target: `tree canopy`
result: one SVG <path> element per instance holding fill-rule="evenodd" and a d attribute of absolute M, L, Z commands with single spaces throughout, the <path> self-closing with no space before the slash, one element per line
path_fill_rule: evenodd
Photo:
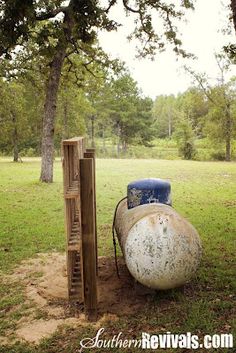
<path fill-rule="evenodd" d="M 193 0 L 178 0 L 173 4 L 167 0 L 112 0 L 108 1 L 44 0 L 1 0 L 0 5 L 0 71 L 1 77 L 0 92 L 3 103 L 0 109 L 1 139 L 1 149 L 6 153 L 14 149 L 14 159 L 17 160 L 18 152 L 31 149 L 33 153 L 42 155 L 41 180 L 50 183 L 53 179 L 54 144 L 58 150 L 61 138 L 67 138 L 74 134 L 87 134 L 94 145 L 97 137 L 102 138 L 105 147 L 106 136 L 117 144 L 117 153 L 127 150 L 131 144 L 151 146 L 153 138 L 178 139 L 181 153 L 187 158 L 194 156 L 194 147 L 191 151 L 187 148 L 194 145 L 194 140 L 205 138 L 225 145 L 225 158 L 229 160 L 231 156 L 232 144 L 235 134 L 235 79 L 227 83 L 222 81 L 222 72 L 218 85 L 208 85 L 208 78 L 197 74 L 194 86 L 177 96 L 158 96 L 154 102 L 149 97 L 144 97 L 137 84 L 120 60 L 111 60 L 99 45 L 98 34 L 101 30 L 110 31 L 119 30 L 120 22 L 112 20 L 111 11 L 117 5 L 122 5 L 127 16 L 133 17 L 133 30 L 127 34 L 129 39 L 135 39 L 139 44 L 138 53 L 139 57 L 152 56 L 158 51 L 164 50 L 167 43 L 171 44 L 175 53 L 184 56 L 190 55 L 184 51 L 178 34 L 177 23 L 182 20 L 188 10 L 193 9 Z M 232 19 L 235 23 L 236 4 L 231 0 Z"/>
<path fill-rule="evenodd" d="M 79 57 L 81 67 L 91 73 L 95 61 L 104 66 L 115 65 L 98 45 L 97 38 L 98 29 L 108 31 L 117 30 L 120 24 L 110 18 L 110 10 L 117 4 L 119 0 L 112 0 L 102 3 L 96 0 L 84 0 L 80 1 L 72 0 L 67 1 L 59 0 L 55 1 L 41 0 L 37 1 L 29 0 L 1 0 L 0 5 L 0 10 L 2 17 L 0 21 L 0 57 L 14 62 L 15 56 L 24 55 L 23 63 L 28 62 L 36 55 L 40 56 L 46 67 L 46 77 L 41 149 L 42 153 L 42 160 L 40 180 L 46 182 L 53 182 L 53 163 L 55 120 L 59 86 L 64 64 L 69 61 L 69 69 L 76 77 L 76 70 L 74 66 L 74 60 L 70 58 L 76 53 Z M 133 1 L 123 0 L 122 3 L 127 15 L 132 15 L 134 19 L 133 31 L 128 37 L 138 39 L 141 44 L 139 56 L 153 55 L 158 50 L 164 50 L 166 42 L 171 43 L 175 52 L 184 56 L 188 55 L 181 47 L 181 41 L 178 36 L 174 20 L 183 18 L 186 9 L 193 9 L 193 0 L 179 0 L 176 5 L 163 0 L 137 0 Z M 156 13 L 160 16 L 158 26 L 154 25 L 153 17 Z M 18 68 L 13 66 L 13 71 Z"/>

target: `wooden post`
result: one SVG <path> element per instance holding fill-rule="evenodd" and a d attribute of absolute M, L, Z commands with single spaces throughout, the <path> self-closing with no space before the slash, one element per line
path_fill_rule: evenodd
<path fill-rule="evenodd" d="M 82 136 L 62 141 L 63 168 L 64 190 L 65 212 L 65 227 L 67 238 L 67 262 L 68 290 L 69 300 L 74 300 L 78 301 L 83 300 L 86 314 L 89 320 L 96 320 L 97 316 L 97 262 L 97 244 L 96 221 L 95 179 L 95 149 L 85 150 L 85 140 Z"/>
<path fill-rule="evenodd" d="M 94 182 L 94 163 L 92 158 L 80 159 L 80 183 L 81 187 L 80 191 L 81 199 L 81 215 L 82 237 L 82 245 L 83 281 L 84 299 L 85 311 L 89 320 L 96 320 L 97 316 L 97 286 L 96 253 L 95 210 L 95 205 L 94 201 L 95 197 Z"/>
<path fill-rule="evenodd" d="M 96 254 L 96 272 L 98 276 L 98 252 L 97 235 L 97 220 L 96 203 L 96 168 L 95 153 L 95 149 L 93 148 L 90 149 L 86 149 L 86 153 L 85 151 L 84 156 L 86 158 L 92 158 L 93 160 L 93 166 L 94 184 L 94 200 L 95 218 L 95 236 Z"/>
<path fill-rule="evenodd" d="M 80 273 L 76 269 L 78 261 L 78 256 L 81 245 L 81 235 L 79 215 L 79 207 L 75 206 L 80 200 L 79 190 L 78 167 L 77 159 L 78 159 L 76 147 L 83 138 L 74 138 L 76 139 L 64 140 L 62 143 L 63 169 L 64 191 L 65 219 L 65 226 L 67 241 L 66 251 L 67 261 L 68 292 L 69 299 L 79 300 L 80 298 L 81 287 L 82 283 Z"/>

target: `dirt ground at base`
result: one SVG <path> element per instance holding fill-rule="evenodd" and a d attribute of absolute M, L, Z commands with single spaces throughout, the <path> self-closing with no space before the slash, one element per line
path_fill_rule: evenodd
<path fill-rule="evenodd" d="M 21 318 L 17 323 L 17 328 L 13 332 L 9 331 L 6 337 L 0 337 L 0 343 L 6 344 L 11 339 L 19 339 L 36 344 L 43 338 L 49 337 L 62 325 L 68 325 L 74 327 L 82 327 L 92 324 L 86 318 L 83 309 L 83 304 L 80 299 L 79 301 L 69 305 L 67 290 L 66 255 L 59 253 L 52 253 L 48 254 L 39 254 L 36 258 L 21 262 L 20 266 L 16 268 L 13 274 L 4 277 L 2 281 L 9 282 L 20 282 L 25 287 L 25 303 L 28 307 Z M 119 267 L 120 279 L 117 275 L 113 258 L 109 257 L 99 257 L 98 264 L 98 322 L 92 323 L 96 328 L 100 328 L 107 321 L 115 321 L 121 316 L 133 314 L 143 307 L 147 301 L 155 292 L 135 282 L 129 273 L 125 265 L 124 261 L 120 258 L 118 263 Z"/>

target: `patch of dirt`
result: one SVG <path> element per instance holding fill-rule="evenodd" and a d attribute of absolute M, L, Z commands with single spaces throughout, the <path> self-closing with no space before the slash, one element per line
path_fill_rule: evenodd
<path fill-rule="evenodd" d="M 55 332 L 59 326 L 63 325 L 76 326 L 76 327 L 90 325 L 83 312 L 83 306 L 81 302 L 70 305 L 68 301 L 67 286 L 66 261 L 65 254 L 55 253 L 41 254 L 36 258 L 25 261 L 17 268 L 13 274 L 4 278 L 5 281 L 14 281 L 23 283 L 25 287 L 26 304 L 31 304 L 31 307 L 25 311 L 24 315 L 17 323 L 17 328 L 13 334 L 9 332 L 9 339 L 12 334 L 16 337 L 35 344 L 39 343 L 41 339 L 49 336 Z M 119 266 L 120 278 L 117 277 L 115 268 L 114 259 L 109 257 L 100 257 L 98 263 L 98 308 L 99 320 L 92 324 L 99 329 L 106 321 L 113 321 L 119 318 L 117 316 L 129 315 L 136 312 L 144 306 L 147 301 L 155 292 L 135 282 L 129 273 L 123 260 L 119 258 Z M 3 338 L 4 337 L 0 337 L 0 342 Z"/>
<path fill-rule="evenodd" d="M 227 207 L 236 207 L 236 200 L 230 200 L 223 202 L 223 204 Z"/>
<path fill-rule="evenodd" d="M 58 327 L 58 326 L 63 324 L 63 320 L 61 319 L 51 319 L 47 321 L 42 319 L 38 320 L 35 320 L 25 324 L 19 327 L 16 331 L 17 336 L 24 339 L 25 340 L 32 343 L 36 343 L 40 341 L 41 339 L 49 336 L 55 332 Z"/>

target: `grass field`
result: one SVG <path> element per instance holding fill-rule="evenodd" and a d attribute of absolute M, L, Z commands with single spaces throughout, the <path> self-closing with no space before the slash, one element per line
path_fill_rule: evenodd
<path fill-rule="evenodd" d="M 99 255 L 113 255 L 111 225 L 115 204 L 125 195 L 127 184 L 133 180 L 146 177 L 157 177 L 171 180 L 173 206 L 195 226 L 200 233 L 204 249 L 203 259 L 198 273 L 187 291 L 180 289 L 157 293 L 146 305 L 143 310 L 133 315 L 106 324 L 106 338 L 121 331 L 133 338 L 145 330 L 150 333 L 156 333 L 161 331 L 182 332 L 189 331 L 201 335 L 209 333 L 236 333 L 236 263 L 235 259 L 236 243 L 236 163 L 151 160 L 101 160 L 97 161 L 97 198 L 99 251 Z M 3 157 L 0 161 L 0 265 L 2 274 L 9 273 L 24 259 L 34 257 L 37 253 L 63 251 L 65 246 L 61 164 L 58 159 L 55 164 L 55 182 L 50 185 L 41 184 L 38 180 L 40 164 L 39 159 L 32 159 L 16 165 Z M 82 329 L 65 329 L 55 334 L 52 338 L 45 340 L 37 347 L 19 343 L 0 347 L 0 353 L 40 353 L 79 352 L 79 341 L 81 337 L 94 335 L 96 331 L 93 326 Z M 0 283 L 0 336 L 4 336 L 8 331 L 16 328 L 24 310 L 24 289 L 21 283 L 4 283 Z M 220 348 L 217 352 L 229 352 Z M 111 352 L 122 352 L 115 349 Z M 97 352 L 94 348 L 91 352 Z"/>
<path fill-rule="evenodd" d="M 141 143 L 133 144 L 129 144 L 127 150 L 125 151 L 120 150 L 118 155 L 116 142 L 114 139 L 107 137 L 104 141 L 100 138 L 95 138 L 96 154 L 101 159 L 109 158 L 130 159 L 159 159 L 172 160 L 181 159 L 178 149 L 177 141 L 174 139 L 155 138 L 150 142 L 151 146 L 145 146 Z M 218 143 L 210 141 L 206 138 L 196 139 L 194 144 L 196 151 L 195 155 L 193 159 L 199 161 L 223 161 L 225 156 L 225 147 L 224 143 Z M 37 152 L 31 148 L 20 150 L 20 156 L 23 158 L 27 156 L 32 157 L 37 156 Z M 232 140 L 232 151 L 231 155 L 232 161 L 236 161 L 236 140 Z M 56 155 L 60 157 L 61 151 L 60 141 L 58 141 L 56 148 Z M 88 145 L 92 147 L 92 140 L 87 136 Z"/>

